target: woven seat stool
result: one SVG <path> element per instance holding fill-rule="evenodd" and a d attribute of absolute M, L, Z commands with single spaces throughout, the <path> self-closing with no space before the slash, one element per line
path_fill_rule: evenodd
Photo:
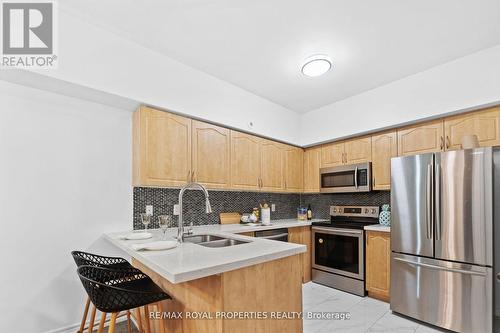
<path fill-rule="evenodd" d="M 109 268 L 85 265 L 78 268 L 77 271 L 81 281 L 91 301 L 102 314 L 101 320 L 99 326 L 98 333 L 102 333 L 107 314 L 111 314 L 110 323 L 108 333 L 114 333 L 116 324 L 116 320 L 120 312 L 135 309 L 139 310 L 138 320 L 141 322 L 140 308 L 155 303 L 170 299 L 172 298 L 159 287 L 146 275 L 140 270 L 133 268 Z"/>
<path fill-rule="evenodd" d="M 78 267 L 86 265 L 91 266 L 101 267 L 120 268 L 133 268 L 128 261 L 123 258 L 119 257 L 115 257 L 103 256 L 86 252 L 80 251 L 72 251 L 71 254 L 77 266 Z M 87 319 L 90 308 L 90 319 L 88 329 L 88 333 L 90 333 L 93 331 L 96 313 L 96 309 L 90 301 L 90 297 L 87 297 L 81 322 L 80 327 L 77 333 L 83 333 L 86 328 L 85 326 Z M 130 312 L 126 313 L 128 323 L 129 333 L 131 332 Z"/>

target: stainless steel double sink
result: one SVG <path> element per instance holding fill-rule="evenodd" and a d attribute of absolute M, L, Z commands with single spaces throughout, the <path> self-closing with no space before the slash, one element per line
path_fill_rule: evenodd
<path fill-rule="evenodd" d="M 215 248 L 233 246 L 252 242 L 250 241 L 238 240 L 236 239 L 223 237 L 214 235 L 203 234 L 201 235 L 197 235 L 185 236 L 184 239 L 185 242 L 193 243 L 199 245 L 207 247 Z"/>

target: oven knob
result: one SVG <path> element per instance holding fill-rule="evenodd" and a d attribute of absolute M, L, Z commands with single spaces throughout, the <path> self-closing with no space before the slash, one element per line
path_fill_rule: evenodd
<path fill-rule="evenodd" d="M 323 244 L 323 239 L 320 238 L 318 241 L 320 244 Z"/>
<path fill-rule="evenodd" d="M 372 209 L 372 214 L 375 214 L 376 213 L 376 209 Z"/>
<path fill-rule="evenodd" d="M 337 211 L 337 209 L 335 208 L 333 208 L 333 213 L 336 213 Z"/>
<path fill-rule="evenodd" d="M 365 214 L 368 214 L 369 213 L 369 209 L 367 208 L 365 208 Z"/>

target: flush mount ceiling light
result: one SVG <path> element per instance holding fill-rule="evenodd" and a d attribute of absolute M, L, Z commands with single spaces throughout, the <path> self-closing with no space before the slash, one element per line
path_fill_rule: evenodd
<path fill-rule="evenodd" d="M 301 70 L 304 75 L 311 77 L 316 77 L 324 74 L 330 70 L 332 66 L 331 60 L 328 56 L 324 55 L 313 55 L 305 60 L 302 66 Z"/>

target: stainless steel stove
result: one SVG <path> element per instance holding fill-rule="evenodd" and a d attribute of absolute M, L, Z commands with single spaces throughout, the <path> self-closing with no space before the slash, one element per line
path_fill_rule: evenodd
<path fill-rule="evenodd" d="M 365 296 L 365 255 L 364 226 L 378 224 L 379 207 L 375 206 L 330 206 L 330 212 L 331 218 L 329 222 L 318 222 L 312 223 L 312 255 L 313 261 L 312 268 L 312 281 L 361 296 Z"/>

